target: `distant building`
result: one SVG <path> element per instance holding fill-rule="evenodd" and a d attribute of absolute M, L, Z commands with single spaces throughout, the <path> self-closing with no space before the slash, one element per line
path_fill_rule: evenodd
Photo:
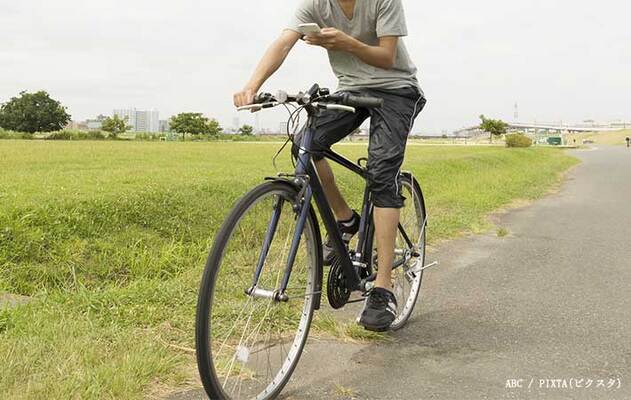
<path fill-rule="evenodd" d="M 159 120 L 159 132 L 170 132 L 170 127 L 169 120 Z"/>
<path fill-rule="evenodd" d="M 113 115 L 117 115 L 120 118 L 126 121 L 127 125 L 132 127 L 132 130 L 135 130 L 136 122 L 136 110 L 134 109 L 116 109 L 113 111 Z"/>
<path fill-rule="evenodd" d="M 160 127 L 159 112 L 156 110 L 147 111 L 141 110 L 136 110 L 134 107 L 129 109 L 115 109 L 112 114 L 119 116 L 119 118 L 126 120 L 128 125 L 132 127 L 131 130 L 135 132 L 160 132 Z"/>
<path fill-rule="evenodd" d="M 623 130 L 625 130 L 631 127 L 631 122 L 620 121 L 610 122 L 610 127 L 613 128 Z"/>
<path fill-rule="evenodd" d="M 89 130 L 100 130 L 102 127 L 102 121 L 94 120 L 87 120 L 86 123 L 86 128 Z"/>
<path fill-rule="evenodd" d="M 82 130 L 84 131 L 88 129 L 87 125 L 85 121 L 71 121 L 66 125 L 65 129 L 74 130 Z"/>
<path fill-rule="evenodd" d="M 106 116 L 101 114 L 96 117 L 96 119 L 89 119 L 85 121 L 85 126 L 87 130 L 101 130 L 103 121 L 107 118 Z"/>
<path fill-rule="evenodd" d="M 136 121 L 135 132 L 159 132 L 159 114 L 157 110 L 150 111 L 136 111 Z"/>

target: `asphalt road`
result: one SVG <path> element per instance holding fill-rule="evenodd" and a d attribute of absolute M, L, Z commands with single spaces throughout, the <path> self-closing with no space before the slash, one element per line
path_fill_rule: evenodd
<path fill-rule="evenodd" d="M 439 259 L 441 267 L 426 274 L 421 302 L 409 324 L 404 330 L 392 334 L 393 342 L 368 345 L 311 341 L 292 380 L 283 394 L 283 399 L 318 399 L 341 398 L 372 399 L 631 399 L 631 151 L 620 147 L 574 152 L 584 162 L 572 171 L 559 191 L 533 204 L 497 217 L 498 225 L 508 230 L 508 236 L 500 237 L 493 233 L 450 241 L 435 251 L 429 259 Z M 172 396 L 171 400 L 204 399 L 199 389 Z"/>

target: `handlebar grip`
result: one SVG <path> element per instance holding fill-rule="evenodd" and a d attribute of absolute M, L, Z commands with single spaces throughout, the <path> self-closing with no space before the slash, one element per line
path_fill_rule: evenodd
<path fill-rule="evenodd" d="M 272 94 L 268 93 L 260 93 L 256 95 L 255 95 L 253 100 L 253 104 L 257 104 L 268 103 L 274 101 L 274 97 Z"/>
<path fill-rule="evenodd" d="M 355 113 L 356 111 L 357 110 L 353 107 L 345 105 L 337 104 L 326 104 L 324 107 L 329 110 L 335 110 L 348 112 Z"/>
<path fill-rule="evenodd" d="M 357 96 L 349 94 L 346 94 L 343 99 L 341 103 L 352 107 L 367 108 L 379 108 L 383 106 L 383 99 L 379 98 L 363 96 Z"/>

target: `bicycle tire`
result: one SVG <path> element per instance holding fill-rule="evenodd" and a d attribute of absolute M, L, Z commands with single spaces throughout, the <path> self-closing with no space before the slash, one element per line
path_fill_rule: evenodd
<path fill-rule="evenodd" d="M 286 201 L 294 203 L 299 192 L 290 184 L 283 181 L 271 181 L 258 186 L 243 197 L 234 207 L 217 234 L 212 248 L 209 254 L 200 287 L 197 307 L 196 326 L 196 348 L 198 368 L 204 389 L 211 399 L 240 400 L 241 384 L 239 382 L 239 397 L 227 393 L 225 386 L 232 371 L 227 372 L 227 377 L 220 377 L 217 371 L 218 360 L 213 359 L 212 338 L 212 315 L 217 279 L 227 247 L 240 221 L 259 200 L 271 194 L 280 196 Z M 274 376 L 273 381 L 262 391 L 254 396 L 242 397 L 260 400 L 273 399 L 279 394 L 290 379 L 298 363 L 307 339 L 314 311 L 320 299 L 316 292 L 321 289 L 321 251 L 320 234 L 313 209 L 308 216 L 302 235 L 302 244 L 312 256 L 309 260 L 307 286 L 304 293 L 313 293 L 304 296 L 305 302 L 297 331 L 285 361 L 281 361 L 280 372 Z M 240 352 L 238 344 L 236 353 Z"/>

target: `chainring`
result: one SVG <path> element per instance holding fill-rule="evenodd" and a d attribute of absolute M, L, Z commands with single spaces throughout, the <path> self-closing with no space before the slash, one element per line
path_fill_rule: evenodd
<path fill-rule="evenodd" d="M 337 257 L 333 260 L 328 279 L 327 288 L 327 295 L 329 303 L 333 309 L 341 309 L 347 304 L 351 296 L 351 292 L 348 288 L 347 281 L 342 266 L 341 261 Z"/>

